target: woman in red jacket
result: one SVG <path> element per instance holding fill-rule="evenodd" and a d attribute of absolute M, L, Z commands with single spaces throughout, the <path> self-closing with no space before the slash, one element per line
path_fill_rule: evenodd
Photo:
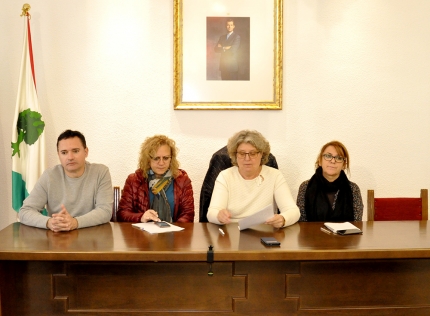
<path fill-rule="evenodd" d="M 155 136 L 147 138 L 141 146 L 138 168 L 134 173 L 129 175 L 125 183 L 120 201 L 117 215 L 118 221 L 135 222 L 161 221 L 174 222 L 194 222 L 194 205 L 193 192 L 190 178 L 184 170 L 179 169 L 179 163 L 177 159 L 177 149 L 173 140 L 163 135 L 155 135 Z"/>

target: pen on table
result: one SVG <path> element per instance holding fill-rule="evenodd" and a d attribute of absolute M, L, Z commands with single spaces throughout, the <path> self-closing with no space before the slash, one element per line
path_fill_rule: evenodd
<path fill-rule="evenodd" d="M 224 231 L 220 228 L 219 227 L 219 232 L 224 236 L 225 235 Z"/>
<path fill-rule="evenodd" d="M 320 230 L 328 234 L 331 234 L 331 232 L 326 229 L 322 227 L 321 226 Z"/>

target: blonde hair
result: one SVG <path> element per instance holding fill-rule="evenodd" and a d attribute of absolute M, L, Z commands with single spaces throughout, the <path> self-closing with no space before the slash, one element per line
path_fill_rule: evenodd
<path fill-rule="evenodd" d="M 345 158 L 344 164 L 344 168 L 350 173 L 350 168 L 349 170 L 350 165 L 350 161 L 349 154 L 346 148 L 341 142 L 335 140 L 325 144 L 321 149 L 319 154 L 315 163 L 315 168 L 317 169 L 321 163 L 321 162 L 323 158 L 322 156 L 327 147 L 332 146 L 334 147 L 338 154 L 339 155 Z"/>
<path fill-rule="evenodd" d="M 253 130 L 243 130 L 238 132 L 229 139 L 227 146 L 228 153 L 230 158 L 233 165 L 237 166 L 237 155 L 236 157 L 237 149 L 241 143 L 247 143 L 253 145 L 262 155 L 260 165 L 266 164 L 268 162 L 268 158 L 270 153 L 270 146 L 269 142 L 265 139 L 263 135 L 257 131 Z"/>
<path fill-rule="evenodd" d="M 142 172 L 143 177 L 146 178 L 148 177 L 148 172 L 150 169 L 150 163 L 152 158 L 155 157 L 157 151 L 161 146 L 166 145 L 170 147 L 171 153 L 171 157 L 170 164 L 169 168 L 174 178 L 178 177 L 179 171 L 179 163 L 177 157 L 178 150 L 175 144 L 175 141 L 171 139 L 164 135 L 154 135 L 154 136 L 146 138 L 144 142 L 142 143 L 139 158 L 138 167 Z"/>

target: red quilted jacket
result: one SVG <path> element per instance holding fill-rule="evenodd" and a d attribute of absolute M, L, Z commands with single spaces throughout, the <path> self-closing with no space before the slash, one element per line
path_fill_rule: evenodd
<path fill-rule="evenodd" d="M 140 222 L 143 215 L 146 210 L 150 209 L 150 205 L 149 190 L 147 180 L 142 176 L 142 172 L 139 168 L 135 173 L 129 175 L 125 183 L 118 209 L 117 217 L 118 221 L 133 222 Z M 190 178 L 184 170 L 179 169 L 179 175 L 173 180 L 174 190 L 174 205 L 173 222 L 194 222 L 194 203 L 193 192 Z"/>

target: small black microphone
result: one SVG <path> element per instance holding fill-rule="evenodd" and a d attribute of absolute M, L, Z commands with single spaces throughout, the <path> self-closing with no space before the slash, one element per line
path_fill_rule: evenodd
<path fill-rule="evenodd" d="M 213 276 L 212 265 L 212 264 L 214 261 L 214 257 L 213 246 L 211 245 L 208 247 L 209 249 L 207 253 L 207 262 L 209 263 L 209 267 L 208 276 Z"/>

